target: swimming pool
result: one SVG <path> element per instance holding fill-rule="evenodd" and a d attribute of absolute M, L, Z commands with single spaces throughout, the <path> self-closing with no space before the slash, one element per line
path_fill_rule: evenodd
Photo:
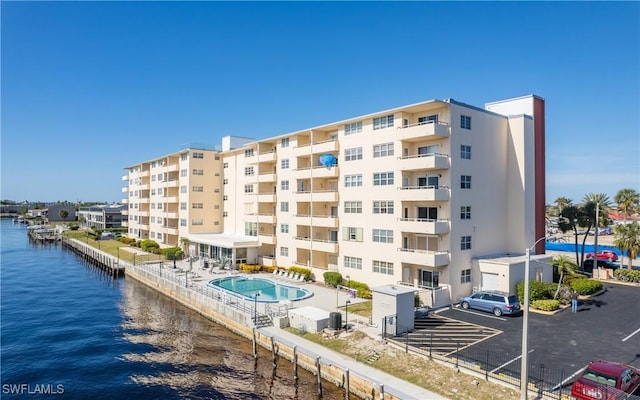
<path fill-rule="evenodd" d="M 286 285 L 267 279 L 242 276 L 231 276 L 208 281 L 208 286 L 220 289 L 227 292 L 244 297 L 245 299 L 254 300 L 256 293 L 260 293 L 257 299 L 258 302 L 273 303 L 287 300 L 292 301 L 301 300 L 309 297 L 313 294 L 309 290 L 299 287 Z"/>

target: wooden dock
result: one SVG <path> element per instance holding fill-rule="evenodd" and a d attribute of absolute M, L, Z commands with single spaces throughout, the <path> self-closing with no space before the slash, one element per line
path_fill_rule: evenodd
<path fill-rule="evenodd" d="M 61 237 L 61 240 L 64 247 L 73 251 L 87 262 L 115 277 L 124 276 L 125 272 L 125 263 L 121 261 L 117 258 L 76 239 L 72 239 Z"/>
<path fill-rule="evenodd" d="M 61 237 L 60 233 L 54 228 L 49 225 L 31 225 L 27 227 L 29 237 L 33 240 L 40 242 L 55 242 L 59 241 Z"/>

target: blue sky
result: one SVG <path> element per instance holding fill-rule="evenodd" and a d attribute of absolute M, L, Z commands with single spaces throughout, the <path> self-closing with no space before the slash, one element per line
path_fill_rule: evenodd
<path fill-rule="evenodd" d="M 614 194 L 621 188 L 640 188 L 640 2 L 583 2 L 336 2 L 1 2 L 1 198 L 22 201 L 118 201 L 123 198 L 121 177 L 125 166 L 177 151 L 187 142 L 218 144 L 224 135 L 264 138 L 425 100 L 450 98 L 478 106 L 498 100 L 535 93 L 546 100 L 547 204 L 562 195 L 579 202 L 587 192 Z"/>

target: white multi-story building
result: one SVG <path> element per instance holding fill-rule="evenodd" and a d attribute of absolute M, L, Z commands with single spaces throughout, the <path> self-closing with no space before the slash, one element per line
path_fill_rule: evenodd
<path fill-rule="evenodd" d="M 167 244 L 184 236 L 197 246 L 197 250 L 210 256 L 229 255 L 236 262 L 250 262 L 287 267 L 294 265 L 308 267 L 319 281 L 324 271 L 339 271 L 343 276 L 375 286 L 393 283 L 417 287 L 428 305 L 447 304 L 476 288 L 513 290 L 515 282 L 522 277 L 523 251 L 545 235 L 544 100 L 534 95 L 487 104 L 484 109 L 448 99 L 426 101 L 261 140 L 249 142 L 227 137 L 215 163 L 206 165 L 213 170 L 204 177 L 202 186 L 222 189 L 220 196 L 207 193 L 212 205 L 221 204 L 220 211 L 205 207 L 200 227 L 187 217 L 187 225 L 159 237 Z M 129 195 L 138 176 L 135 167 L 153 173 L 153 161 L 128 168 Z M 548 270 L 534 267 L 534 279 L 549 279 Z M 179 200 L 191 205 L 196 194 L 189 189 Z M 155 231 L 132 224 L 130 206 L 130 233 Z M 534 250 L 544 254 L 544 242 L 539 242 Z M 180 179 L 177 172 L 185 168 L 181 164 L 172 172 Z M 222 183 L 210 175 L 220 172 Z M 175 225 L 182 211 L 171 220 Z M 195 161 L 188 157 L 180 163 Z"/>

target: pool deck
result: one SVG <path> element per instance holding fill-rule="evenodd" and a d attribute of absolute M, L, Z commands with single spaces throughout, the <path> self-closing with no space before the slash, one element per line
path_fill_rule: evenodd
<path fill-rule="evenodd" d="M 438 400 L 447 398 L 386 373 L 339 353 L 309 341 L 285 330 L 275 327 L 260 328 L 261 332 L 274 337 L 280 341 L 306 349 L 316 354 L 321 354 L 324 359 L 331 360 L 334 364 L 344 366 L 358 375 L 365 376 L 379 384 L 383 384 L 387 393 L 406 400 Z M 288 285 L 302 287 L 311 291 L 313 295 L 308 298 L 291 302 L 292 309 L 309 306 L 330 312 L 339 311 L 345 318 L 344 307 L 348 299 L 351 305 L 368 301 L 350 297 L 348 291 L 331 288 L 320 282 L 302 282 L 276 277 L 272 274 L 261 273 L 247 275 L 271 280 Z M 203 270 L 198 262 L 194 262 L 191 270 L 200 276 L 191 280 L 195 285 L 206 286 L 208 281 L 238 273 L 234 271 L 218 271 L 214 274 L 209 270 Z M 348 317 L 351 328 L 358 330 L 377 340 L 382 340 L 377 327 L 370 327 L 368 319 L 349 312 Z M 189 262 L 181 261 L 176 263 L 177 269 L 190 270 Z M 258 312 L 265 312 L 266 303 L 257 302 Z M 164 264 L 165 268 L 171 269 L 172 265 Z"/>

